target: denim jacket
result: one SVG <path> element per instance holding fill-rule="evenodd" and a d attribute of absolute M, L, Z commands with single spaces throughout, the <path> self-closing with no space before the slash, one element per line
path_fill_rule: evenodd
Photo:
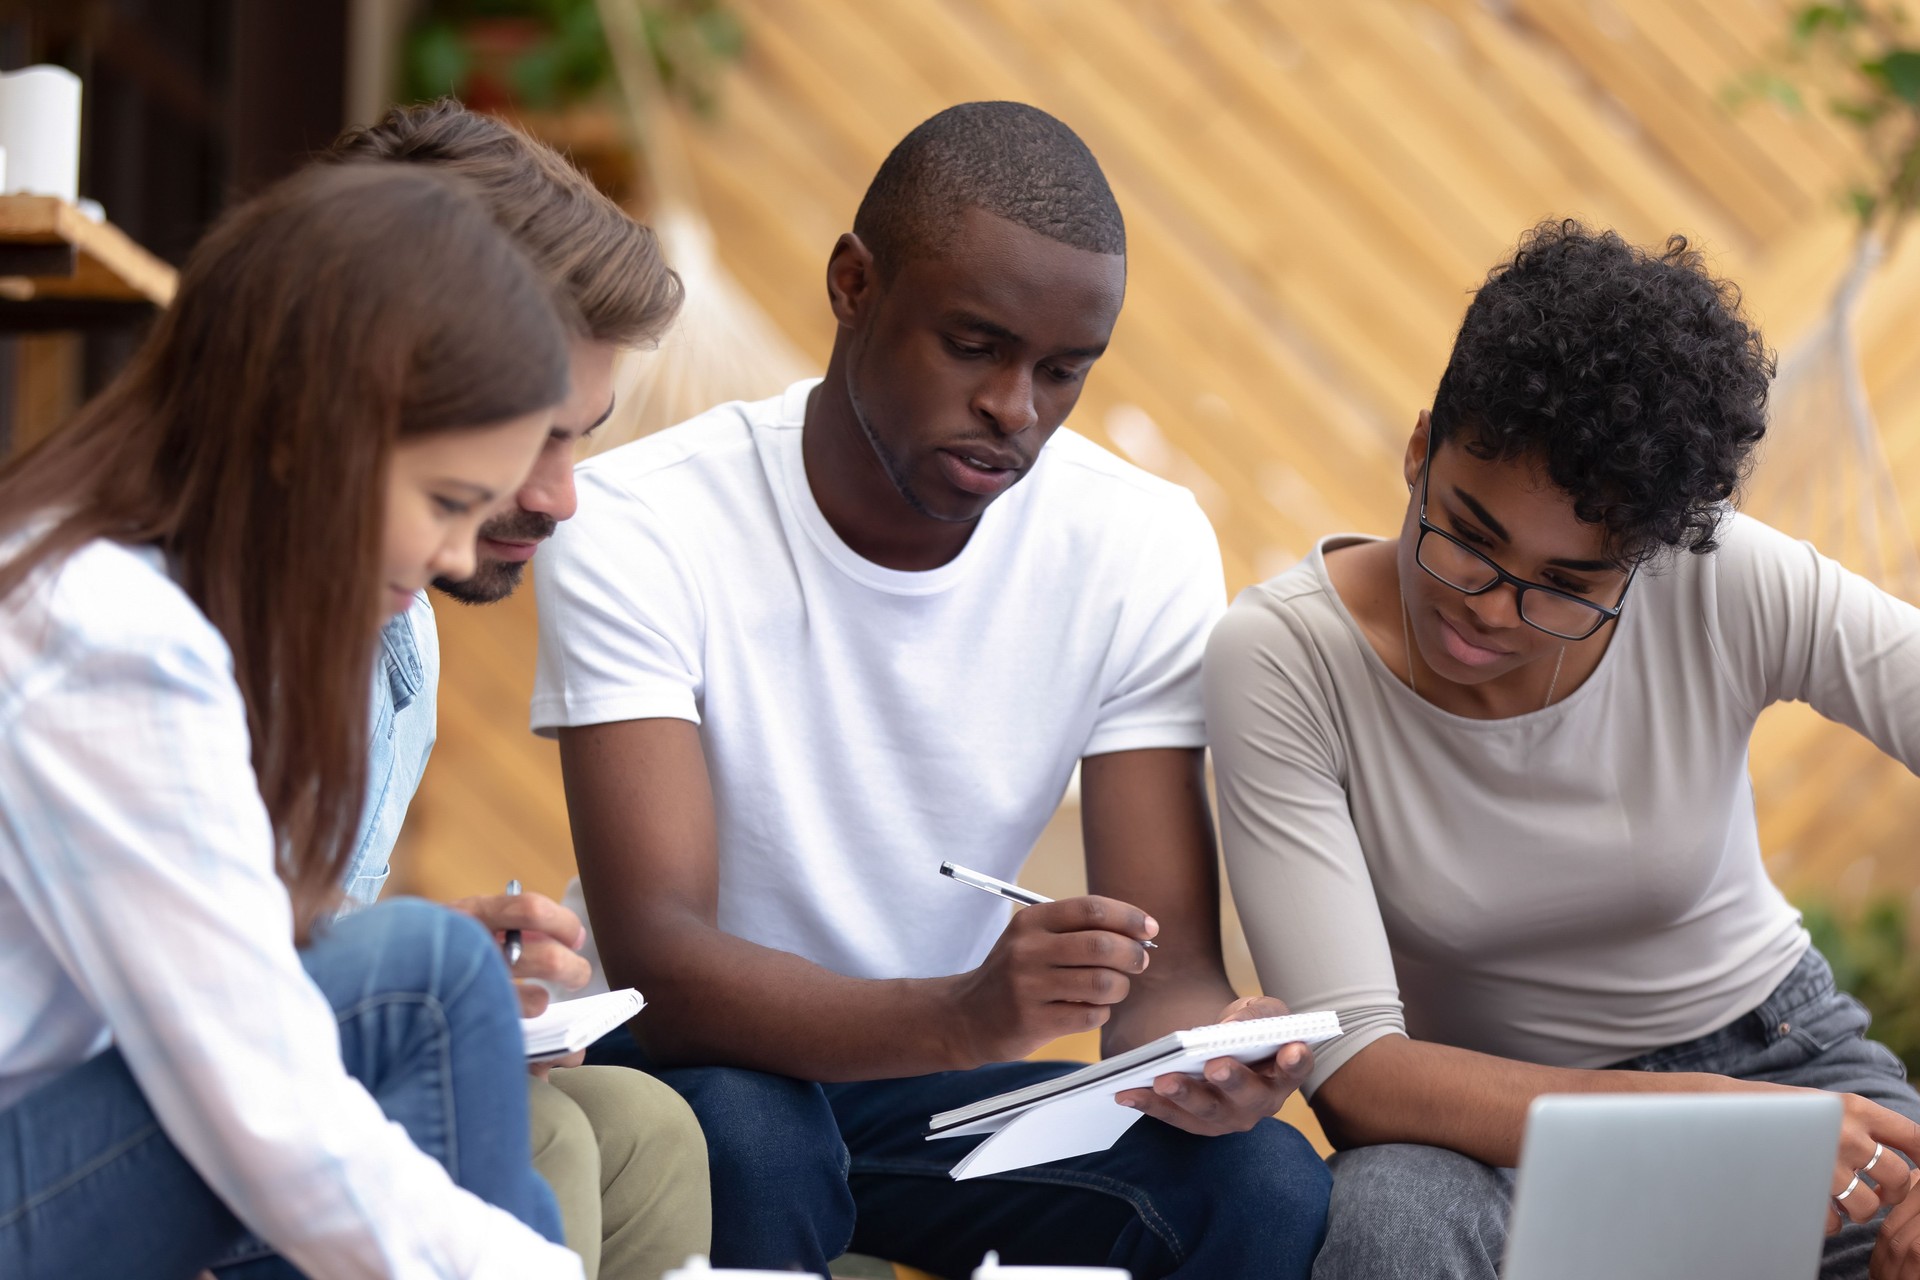
<path fill-rule="evenodd" d="M 411 800 L 425 770 L 436 736 L 436 700 L 440 658 L 433 608 L 423 590 L 407 611 L 390 620 L 381 633 L 381 651 L 375 665 L 371 709 L 367 799 L 353 857 L 343 882 L 346 899 L 342 913 L 373 903 L 388 877 L 392 853 Z"/>

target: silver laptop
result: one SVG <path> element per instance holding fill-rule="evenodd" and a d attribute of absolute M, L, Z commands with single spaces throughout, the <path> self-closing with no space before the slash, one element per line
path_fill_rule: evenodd
<path fill-rule="evenodd" d="M 1550 1095 L 1534 1101 L 1525 1132 L 1502 1280 L 1813 1280 L 1817 1274 L 1842 1110 L 1840 1096 L 1810 1092 L 1803 1094 L 1733 1094 Z"/>

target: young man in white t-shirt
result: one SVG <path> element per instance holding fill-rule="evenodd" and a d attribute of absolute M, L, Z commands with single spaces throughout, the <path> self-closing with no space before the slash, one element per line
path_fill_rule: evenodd
<path fill-rule="evenodd" d="M 650 1009 L 592 1058 L 648 1066 L 692 1103 L 710 1143 L 716 1263 L 820 1271 L 847 1246 L 948 1275 L 966 1274 L 990 1247 L 1008 1261 L 1124 1265 L 1134 1277 L 1305 1277 L 1322 1233 L 1329 1180 L 1305 1140 L 1270 1117 L 1311 1065 L 1299 1044 L 1252 1069 L 1226 1059 L 1123 1096 L 1149 1115 L 1109 1152 L 962 1183 L 947 1174 L 972 1143 L 923 1141 L 929 1115 L 1073 1068 L 1019 1060 L 1060 1035 L 1099 1026 L 1109 1053 L 1197 1023 L 1281 1012 L 1277 1000 L 1235 1001 L 1220 958 L 1215 851 L 1203 785 L 1199 657 L 1224 598 L 1217 543 L 1193 498 L 1060 427 L 1117 320 L 1125 283 L 1124 226 L 1096 161 L 1063 123 L 1019 103 L 971 103 L 933 116 L 889 155 L 827 267 L 837 337 L 826 375 L 759 404 L 730 404 L 581 466 L 582 514 L 556 533 L 537 574 L 542 633 L 534 728 L 558 734 L 586 903 L 609 980 L 642 988 Z M 943 858 L 1012 879 L 1079 764 L 1090 895 L 1020 911 L 938 875 Z"/>

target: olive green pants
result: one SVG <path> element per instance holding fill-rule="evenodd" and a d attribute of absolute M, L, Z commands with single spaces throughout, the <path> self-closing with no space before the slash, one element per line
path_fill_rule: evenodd
<path fill-rule="evenodd" d="M 554 1190 L 561 1211 L 567 1244 L 583 1257 L 587 1280 L 657 1280 L 666 1271 L 710 1249 L 711 1211 L 706 1146 L 692 1109 L 670 1088 L 649 1075 L 623 1067 L 586 1066 L 551 1070 L 548 1080 L 529 1076 L 533 1163 Z"/>

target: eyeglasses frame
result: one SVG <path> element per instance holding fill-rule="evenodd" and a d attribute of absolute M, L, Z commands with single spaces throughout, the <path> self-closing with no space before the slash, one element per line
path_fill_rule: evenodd
<path fill-rule="evenodd" d="M 1483 552 L 1435 525 L 1427 517 L 1432 445 L 1429 440 L 1423 464 L 1418 514 L 1419 538 L 1416 542 L 1415 562 L 1426 573 L 1444 585 L 1469 597 L 1485 594 L 1504 584 L 1514 587 L 1516 614 L 1524 624 L 1558 639 L 1575 642 L 1589 638 L 1609 622 L 1618 621 L 1639 568 L 1637 563 L 1630 569 L 1619 599 L 1613 607 L 1609 608 L 1564 591 L 1522 579 L 1508 572 Z M 1426 565 L 1420 555 L 1421 544 L 1428 534 L 1437 535 L 1486 565 L 1497 576 L 1485 586 L 1471 591 L 1448 581 Z M 1552 630 L 1528 618 L 1523 607 L 1527 591 L 1536 591 L 1577 604 L 1600 615 L 1593 626 L 1582 634 L 1570 635 Z"/>

